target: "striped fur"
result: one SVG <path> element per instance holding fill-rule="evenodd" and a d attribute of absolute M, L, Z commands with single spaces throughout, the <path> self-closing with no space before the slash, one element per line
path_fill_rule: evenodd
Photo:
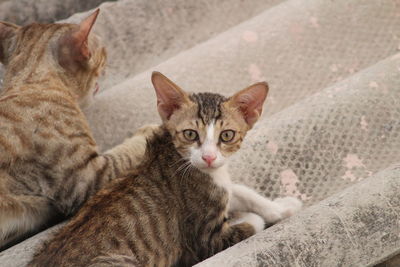
<path fill-rule="evenodd" d="M 206 127 L 210 122 L 214 123 L 213 131 L 219 132 L 225 129 L 235 129 L 239 134 L 231 143 L 219 144 L 219 149 L 227 156 L 237 151 L 246 133 L 255 122 L 253 116 L 259 116 L 261 111 L 258 105 L 250 105 L 252 110 L 244 111 L 246 103 L 242 93 L 227 99 L 217 94 L 205 93 L 188 95 L 160 74 L 156 72 L 152 77 L 163 81 L 153 81 L 158 99 L 158 107 L 163 124 L 153 137 L 149 137 L 145 158 L 139 172 L 115 180 L 89 200 L 69 223 L 38 251 L 28 266 L 190 266 L 262 230 L 264 226 L 264 219 L 250 211 L 254 205 L 243 210 L 235 203 L 244 195 L 234 195 L 240 191 L 231 186 L 224 166 L 211 171 L 195 167 L 189 159 L 190 151 L 204 143 Z M 256 194 L 260 202 L 267 203 L 267 212 L 260 210 L 261 214 L 267 213 L 265 220 L 270 223 L 286 217 L 282 213 L 291 211 Z M 192 141 L 185 140 L 183 129 L 192 128 L 197 130 L 201 137 Z M 260 87 L 265 100 L 266 85 L 262 84 L 250 90 L 260 92 Z M 227 220 L 228 212 L 235 212 L 239 217 L 234 220 Z M 270 216 L 275 212 L 274 207 L 278 207 L 277 217 Z M 239 208 L 232 208 L 231 202 Z M 232 198 L 238 198 L 233 203 Z"/>
<path fill-rule="evenodd" d="M 231 226 L 225 219 L 226 207 L 228 200 L 228 193 L 222 188 L 216 185 L 210 176 L 194 169 L 188 172 L 183 168 L 179 168 L 184 162 L 172 143 L 172 137 L 164 127 L 160 133 L 149 141 L 146 164 L 139 175 L 134 175 L 116 180 L 109 186 L 98 193 L 85 204 L 78 213 L 36 256 L 29 266 L 87 266 L 95 263 L 113 266 L 112 261 L 119 262 L 114 266 L 189 266 L 206 258 L 254 234 L 255 230 L 249 223 L 243 223 Z M 136 264 L 120 264 L 120 257 L 128 258 Z"/>
<path fill-rule="evenodd" d="M 106 54 L 97 37 L 89 33 L 99 11 L 86 18 L 80 25 L 70 24 L 33 24 L 23 27 L 0 22 L 0 59 L 6 68 L 3 91 L 0 97 L 0 250 L 41 229 L 72 214 L 93 194 L 110 180 L 121 175 L 135 167 L 143 155 L 145 147 L 145 138 L 141 135 L 129 139 L 126 143 L 103 154 L 99 153 L 86 120 L 80 108 L 92 97 L 96 79 L 100 75 L 106 59 Z"/>

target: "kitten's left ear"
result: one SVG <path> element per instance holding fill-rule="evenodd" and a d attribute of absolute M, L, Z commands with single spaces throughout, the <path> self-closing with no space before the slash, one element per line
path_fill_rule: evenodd
<path fill-rule="evenodd" d="M 237 108 L 242 114 L 246 122 L 251 129 L 260 116 L 262 112 L 262 108 L 265 100 L 267 96 L 269 88 L 267 82 L 259 82 L 248 87 L 240 91 L 234 95 L 228 100 L 228 104 L 232 107 Z"/>
<path fill-rule="evenodd" d="M 10 43 L 11 38 L 15 35 L 17 31 L 20 27 L 14 24 L 0 21 L 0 62 L 5 63 L 6 63 L 7 60 Z"/>
<path fill-rule="evenodd" d="M 68 67 L 71 63 L 78 62 L 84 62 L 90 59 L 91 55 L 88 43 L 89 35 L 98 16 L 100 10 L 98 9 L 85 19 L 78 25 L 77 29 L 72 31 L 68 33 L 60 39 L 60 49 L 59 58 L 60 64 L 64 67 Z"/>

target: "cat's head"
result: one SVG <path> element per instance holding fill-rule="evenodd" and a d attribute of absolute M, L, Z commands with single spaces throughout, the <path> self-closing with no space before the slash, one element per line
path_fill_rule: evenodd
<path fill-rule="evenodd" d="M 4 64 L 6 68 L 4 83 L 11 82 L 14 84 L 19 82 L 24 83 L 35 82 L 34 78 L 44 80 L 54 78 L 60 79 L 66 85 L 82 106 L 89 102 L 97 90 L 97 79 L 101 73 L 106 61 L 106 52 L 104 47 L 100 43 L 99 39 L 91 31 L 99 13 L 98 9 L 95 12 L 85 19 L 79 24 L 55 24 L 41 24 L 35 23 L 22 27 L 6 22 L 0 22 L 0 62 Z"/>
<path fill-rule="evenodd" d="M 251 129 L 262 113 L 262 107 L 268 92 L 268 86 L 266 82 L 257 83 L 238 92 L 231 97 L 227 98 L 218 94 L 210 93 L 189 94 L 185 92 L 161 73 L 155 72 L 152 75 L 152 82 L 156 90 L 158 111 L 163 122 L 173 139 L 173 143 L 181 156 L 189 160 L 193 166 L 204 172 L 209 173 L 221 167 L 226 163 L 228 158 L 239 149 L 247 131 Z"/>

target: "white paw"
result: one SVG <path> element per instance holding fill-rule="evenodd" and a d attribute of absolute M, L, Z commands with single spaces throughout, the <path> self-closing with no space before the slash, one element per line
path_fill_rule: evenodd
<path fill-rule="evenodd" d="M 255 230 L 255 234 L 256 233 L 263 231 L 265 227 L 265 223 L 263 218 L 260 216 L 254 213 L 248 212 L 241 212 L 240 218 L 237 219 L 234 224 L 245 223 L 252 225 Z"/>
<path fill-rule="evenodd" d="M 244 217 L 244 222 L 246 222 L 253 226 L 253 229 L 254 227 L 256 233 L 263 231 L 265 227 L 265 223 L 263 218 L 260 216 L 254 213 L 247 213 Z"/>
<path fill-rule="evenodd" d="M 300 210 L 303 204 L 300 200 L 294 197 L 285 197 L 281 198 L 277 198 L 273 201 L 281 206 L 281 215 L 282 219 L 292 216 L 295 213 Z"/>
<path fill-rule="evenodd" d="M 271 201 L 270 203 L 261 209 L 257 213 L 264 219 L 266 223 L 271 224 L 275 223 L 283 219 L 283 216 L 282 216 L 285 210 L 281 204 L 277 203 Z"/>

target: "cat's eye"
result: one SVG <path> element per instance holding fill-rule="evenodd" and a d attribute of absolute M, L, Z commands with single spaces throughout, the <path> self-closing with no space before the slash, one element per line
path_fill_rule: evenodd
<path fill-rule="evenodd" d="M 195 130 L 187 129 L 188 130 L 184 130 L 183 133 L 184 137 L 189 141 L 196 141 L 198 138 L 198 134 Z"/>
<path fill-rule="evenodd" d="M 223 142 L 228 142 L 232 141 L 235 136 L 235 131 L 231 130 L 225 130 L 221 132 L 220 136 L 220 140 Z"/>

